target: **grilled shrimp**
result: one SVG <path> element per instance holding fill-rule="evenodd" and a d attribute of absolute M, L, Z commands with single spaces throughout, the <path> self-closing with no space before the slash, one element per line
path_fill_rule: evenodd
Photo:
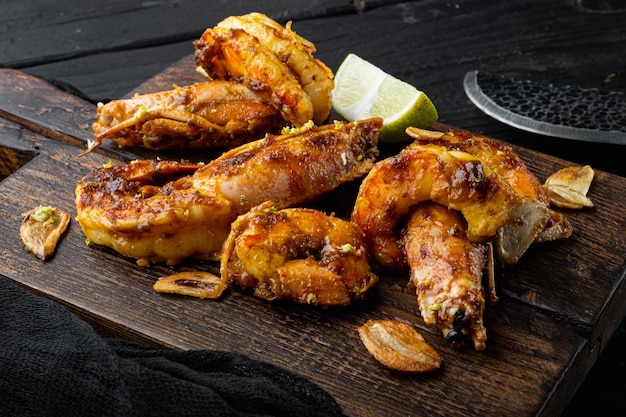
<path fill-rule="evenodd" d="M 379 280 L 371 270 L 360 230 L 348 221 L 309 208 L 288 208 L 277 211 L 272 202 L 267 202 L 238 217 L 233 223 L 231 231 L 224 245 L 221 260 L 221 275 L 223 284 L 233 281 L 244 289 L 253 289 L 255 296 L 271 301 L 283 299 L 325 307 L 349 305 L 351 301 L 365 298 Z"/>
<path fill-rule="evenodd" d="M 271 135 L 228 151 L 206 165 L 164 161 L 139 161 L 129 164 L 98 169 L 79 180 L 76 189 L 77 218 L 85 235 L 91 243 L 109 246 L 123 255 L 138 258 L 139 265 L 147 265 L 151 262 L 165 262 L 175 264 L 188 257 L 217 260 L 223 243 L 229 232 L 232 221 L 252 207 L 271 199 L 278 209 L 300 203 L 334 189 L 340 184 L 362 176 L 369 171 L 378 153 L 377 138 L 383 119 L 375 119 L 302 128 L 299 132 L 277 136 Z"/>
<path fill-rule="evenodd" d="M 463 151 L 449 150 L 442 146 L 427 144 L 423 145 L 412 145 L 396 155 L 377 162 L 361 184 L 351 218 L 365 232 L 365 240 L 372 255 L 381 265 L 394 269 L 402 269 L 406 264 L 405 255 L 398 236 L 401 221 L 415 204 L 430 200 L 461 212 L 468 223 L 467 237 L 474 243 L 493 239 L 499 228 L 512 227 L 520 223 L 532 223 L 538 234 L 547 221 L 547 209 L 544 216 L 524 217 L 530 212 L 541 210 L 536 200 L 519 196 L 504 179 L 474 156 Z"/>
<path fill-rule="evenodd" d="M 311 119 L 317 124 L 322 123 L 328 118 L 331 106 L 331 92 L 334 85 L 332 71 L 312 55 L 314 48 L 311 43 L 298 36 L 288 27 L 284 27 L 259 14 L 229 18 L 212 28 L 208 28 L 194 44 L 196 65 L 203 69 L 211 79 L 235 80 L 264 95 L 281 113 L 286 121 L 300 127 Z"/>
<path fill-rule="evenodd" d="M 456 343 L 460 343 L 469 338 L 477 351 L 486 348 L 487 335 L 483 320 L 485 301 L 484 289 L 482 285 L 483 273 L 487 265 L 487 253 L 489 243 L 471 243 L 467 237 L 467 224 L 459 212 L 430 201 L 426 201 L 415 206 L 411 211 L 405 228 L 402 233 L 410 274 L 409 288 L 416 292 L 421 315 L 426 324 L 437 326 L 445 338 Z"/>
<path fill-rule="evenodd" d="M 251 13 L 241 16 L 231 16 L 218 23 L 218 27 L 233 29 L 242 29 L 251 35 L 259 39 L 263 45 L 267 46 L 296 76 L 305 92 L 311 100 L 313 107 L 313 121 L 318 124 L 323 123 L 329 115 L 331 107 L 331 93 L 334 87 L 333 73 L 323 62 L 313 57 L 316 50 L 314 44 L 298 35 L 291 28 L 291 22 L 287 23 L 285 27 L 261 13 Z"/>
<path fill-rule="evenodd" d="M 550 201 L 547 193 L 541 182 L 530 171 L 510 146 L 486 137 L 463 131 L 447 132 L 435 132 L 409 127 L 405 132 L 416 140 L 415 145 L 430 143 L 443 146 L 450 150 L 460 150 L 472 154 L 491 167 L 496 173 L 504 178 L 518 194 L 536 200 L 546 208 L 544 209 L 537 205 L 535 213 L 529 212 L 526 217 L 543 216 L 546 209 L 549 213 L 548 221 L 539 233 L 534 230 L 529 230 L 528 227 L 536 227 L 532 222 L 520 223 L 517 228 L 504 229 L 498 234 L 496 249 L 500 260 L 505 266 L 515 263 L 533 241 L 538 242 L 554 240 L 570 237 L 572 230 L 572 226 L 566 216 L 550 208 Z"/>
<path fill-rule="evenodd" d="M 109 138 L 115 140 L 120 147 L 129 146 L 141 146 L 152 149 L 187 149 L 213 147 L 232 148 L 263 136 L 268 132 L 277 133 L 286 123 L 276 108 L 265 101 L 260 95 L 242 84 L 221 80 L 193 84 L 157 93 L 141 95 L 126 100 L 114 100 L 97 108 L 97 121 L 92 125 L 95 135 L 95 141 L 90 143 L 86 154 L 99 146 L 103 140 Z"/>
<path fill-rule="evenodd" d="M 432 144 L 444 146 L 450 150 L 460 150 L 472 154 L 488 165 L 506 180 L 518 194 L 534 198 L 549 205 L 549 199 L 542 185 L 536 177 L 531 173 L 523 162 L 510 146 L 486 137 L 463 131 L 445 132 L 425 130 L 409 126 L 406 130 L 407 135 L 415 139 L 414 145 L 427 144 Z"/>

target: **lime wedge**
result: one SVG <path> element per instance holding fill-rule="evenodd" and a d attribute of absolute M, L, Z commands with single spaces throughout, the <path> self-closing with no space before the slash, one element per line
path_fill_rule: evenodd
<path fill-rule="evenodd" d="M 354 54 L 348 54 L 339 67 L 335 75 L 335 86 L 332 93 L 332 105 L 336 112 L 347 120 L 359 120 L 374 117 L 382 117 L 384 122 L 378 138 L 382 142 L 395 142 L 409 139 L 405 132 L 406 127 L 429 128 L 438 118 L 438 113 L 434 105 L 427 95 L 410 84 L 396 78 L 367 61 Z"/>

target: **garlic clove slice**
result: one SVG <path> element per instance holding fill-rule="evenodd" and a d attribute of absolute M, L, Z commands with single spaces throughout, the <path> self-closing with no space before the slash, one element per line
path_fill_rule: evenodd
<path fill-rule="evenodd" d="M 425 341 L 422 335 L 415 330 L 411 325 L 393 320 L 369 320 L 357 329 L 363 343 L 369 352 L 381 363 L 389 368 L 404 372 L 418 373 L 431 372 L 439 368 L 442 360 L 438 352 Z"/>
<path fill-rule="evenodd" d="M 45 261 L 52 257 L 63 234 L 68 228 L 70 221 L 70 217 L 68 213 L 60 209 L 49 206 L 40 206 L 22 214 L 23 220 L 20 229 L 20 237 L 22 242 L 26 249 L 40 259 Z"/>
<path fill-rule="evenodd" d="M 559 207 L 573 209 L 582 209 L 584 206 L 588 208 L 593 207 L 593 203 L 586 195 L 589 189 L 594 176 L 594 170 L 588 165 L 583 166 L 574 166 L 564 168 L 554 173 L 545 181 L 544 186 L 552 204 Z"/>
<path fill-rule="evenodd" d="M 196 297 L 203 299 L 206 298 L 215 299 L 220 298 L 227 287 L 226 283 L 222 283 L 221 278 L 209 272 L 203 271 L 195 271 L 191 272 L 181 272 L 160 279 L 153 284 L 153 289 L 158 292 L 184 295 Z"/>

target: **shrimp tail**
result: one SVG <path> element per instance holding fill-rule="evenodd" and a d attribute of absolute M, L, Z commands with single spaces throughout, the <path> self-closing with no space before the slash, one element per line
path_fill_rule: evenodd
<path fill-rule="evenodd" d="M 438 327 L 444 337 L 454 343 L 461 344 L 467 339 L 471 340 L 477 351 L 486 348 L 487 332 L 482 320 L 485 304 L 485 296 L 482 284 L 483 272 L 487 265 L 487 252 L 489 243 L 471 243 L 467 236 L 467 223 L 459 212 L 429 201 L 419 204 L 412 209 L 402 235 L 410 270 L 410 288 L 416 291 L 420 313 L 426 324 Z"/>

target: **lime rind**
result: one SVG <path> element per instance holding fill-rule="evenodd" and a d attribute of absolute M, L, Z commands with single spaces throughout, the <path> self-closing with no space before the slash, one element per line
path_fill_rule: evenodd
<path fill-rule="evenodd" d="M 422 128 L 429 128 L 438 118 L 438 113 L 435 106 L 425 93 L 419 90 L 412 85 L 384 72 L 379 68 L 354 54 L 348 54 L 335 74 L 335 88 L 332 95 L 332 101 L 333 107 L 337 113 L 348 120 L 356 120 L 374 117 L 382 117 L 384 122 L 379 135 L 380 142 L 395 142 L 409 139 L 405 132 L 406 127 L 412 126 Z"/>

